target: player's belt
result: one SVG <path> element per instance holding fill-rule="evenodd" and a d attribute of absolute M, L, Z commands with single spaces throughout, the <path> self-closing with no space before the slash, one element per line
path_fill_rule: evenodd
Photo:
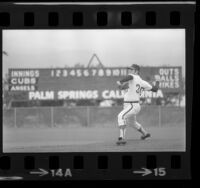
<path fill-rule="evenodd" d="M 139 101 L 124 101 L 124 103 L 139 103 Z"/>

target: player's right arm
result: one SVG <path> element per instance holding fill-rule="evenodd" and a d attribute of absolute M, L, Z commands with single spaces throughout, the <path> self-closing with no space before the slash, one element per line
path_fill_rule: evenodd
<path fill-rule="evenodd" d="M 123 80 L 117 81 L 118 88 L 121 90 L 124 90 L 129 88 L 129 86 L 128 81 L 133 80 L 134 76 L 133 78 L 133 75 L 129 74 L 129 75 L 122 79 Z"/>
<path fill-rule="evenodd" d="M 127 81 L 133 80 L 134 76 L 133 78 L 133 75 L 129 74 L 129 75 L 122 79 L 123 80 L 117 81 L 122 84 L 125 82 L 129 82 Z"/>
<path fill-rule="evenodd" d="M 119 81 L 117 81 L 118 89 L 123 90 L 125 90 L 129 88 L 129 86 L 128 82 L 124 82 L 122 85 Z"/>

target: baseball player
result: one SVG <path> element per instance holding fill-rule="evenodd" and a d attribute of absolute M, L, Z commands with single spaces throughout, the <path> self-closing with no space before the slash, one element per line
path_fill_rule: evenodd
<path fill-rule="evenodd" d="M 120 135 L 118 139 L 117 144 L 126 144 L 125 137 L 126 128 L 127 124 L 127 118 L 131 117 L 132 115 L 134 119 L 132 123 L 135 128 L 142 134 L 141 139 L 145 139 L 151 136 L 150 133 L 146 132 L 142 125 L 137 122 L 136 120 L 136 116 L 140 111 L 141 107 L 140 106 L 140 97 L 141 93 L 145 90 L 156 92 L 157 92 L 159 84 L 157 80 L 155 86 L 150 85 L 150 84 L 142 79 L 139 75 L 140 71 L 140 67 L 136 64 L 134 64 L 130 67 L 128 67 L 129 71 L 130 71 L 127 77 L 119 81 L 117 81 L 118 88 L 121 90 L 125 90 L 124 99 L 123 109 L 118 115 L 118 123 Z"/>

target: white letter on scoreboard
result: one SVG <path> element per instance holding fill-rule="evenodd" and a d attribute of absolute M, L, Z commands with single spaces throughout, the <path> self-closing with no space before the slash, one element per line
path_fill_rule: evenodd
<path fill-rule="evenodd" d="M 29 92 L 29 100 L 35 99 L 34 98 L 35 94 L 33 93 L 35 92 Z"/>

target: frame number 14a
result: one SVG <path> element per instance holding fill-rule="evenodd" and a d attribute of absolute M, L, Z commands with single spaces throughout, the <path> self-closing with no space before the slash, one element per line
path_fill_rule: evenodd
<path fill-rule="evenodd" d="M 62 170 L 64 169 L 58 169 L 54 170 L 50 170 L 52 178 L 53 177 L 57 177 L 55 176 L 60 177 L 72 177 L 72 174 L 70 169 Z"/>
<path fill-rule="evenodd" d="M 41 177 L 42 176 L 50 175 L 52 177 L 62 177 L 66 178 L 68 177 L 72 177 L 72 174 L 71 169 L 67 168 L 68 169 L 57 169 L 47 170 L 40 168 L 36 171 L 31 171 L 30 174 L 35 175 L 37 175 Z"/>

